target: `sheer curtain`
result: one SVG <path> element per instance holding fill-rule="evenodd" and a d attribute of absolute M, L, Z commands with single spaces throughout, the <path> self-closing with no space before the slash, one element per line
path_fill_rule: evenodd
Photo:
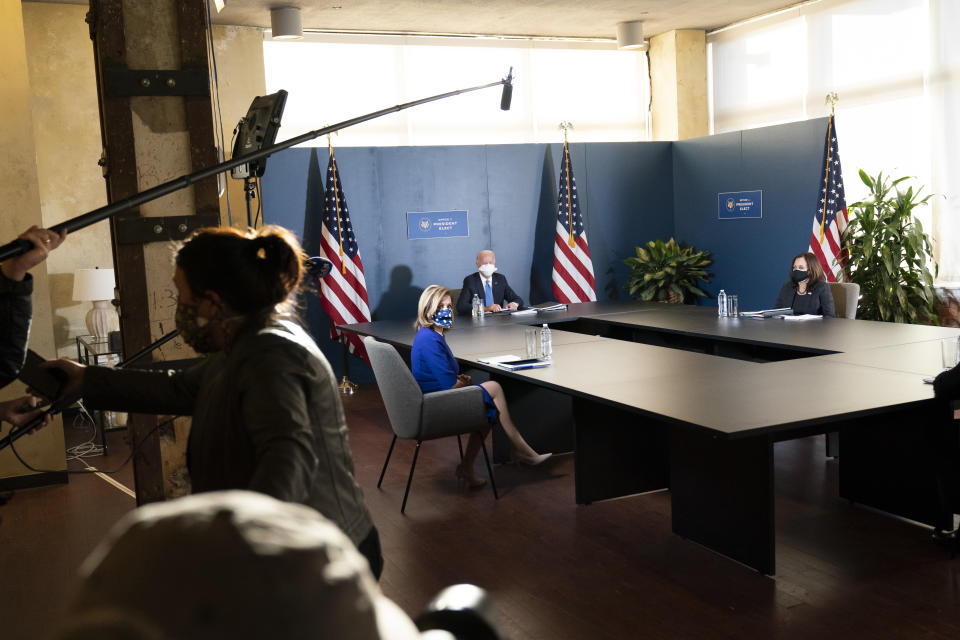
<path fill-rule="evenodd" d="M 711 120 L 715 133 L 823 116 L 830 112 L 824 98 L 830 90 L 839 93 L 836 118 L 848 203 L 860 199 L 867 190 L 856 175 L 859 168 L 872 175 L 915 176 L 912 184 L 939 195 L 917 213 L 926 231 L 934 238 L 941 283 L 960 281 L 960 157 L 956 115 L 960 106 L 960 49 L 955 32 L 960 23 L 960 4 L 954 0 L 825 0 L 796 7 L 764 19 L 718 31 L 708 37 L 712 88 Z"/>
<path fill-rule="evenodd" d="M 500 91 L 493 88 L 467 94 L 390 115 L 342 131 L 333 144 L 343 146 L 448 145 L 558 142 L 562 137 L 558 124 L 569 120 L 575 127 L 572 137 L 576 142 L 649 140 L 647 110 L 649 102 L 646 57 L 643 53 L 617 50 L 614 44 L 427 37 L 310 35 L 297 42 L 264 40 L 267 91 L 288 90 L 281 140 L 369 112 L 443 92 L 488 83 L 504 77 L 512 65 L 516 77 L 511 111 L 499 110 Z M 311 144 L 326 145 L 325 139 Z"/>

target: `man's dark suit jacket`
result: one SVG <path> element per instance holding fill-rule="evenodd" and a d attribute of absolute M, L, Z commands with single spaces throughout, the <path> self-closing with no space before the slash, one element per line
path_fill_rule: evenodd
<path fill-rule="evenodd" d="M 483 283 L 479 273 L 475 272 L 465 277 L 457 304 L 457 313 L 461 315 L 469 315 L 472 311 L 472 299 L 474 294 L 478 295 L 482 303 L 486 306 Z M 505 276 L 495 272 L 492 277 L 492 289 L 494 302 L 503 306 L 513 301 L 519 305 L 523 304 L 522 298 L 510 287 Z"/>

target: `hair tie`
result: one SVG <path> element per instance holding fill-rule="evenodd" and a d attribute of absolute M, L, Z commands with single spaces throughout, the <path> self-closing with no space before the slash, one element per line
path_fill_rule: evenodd
<path fill-rule="evenodd" d="M 251 239 L 252 245 L 253 258 L 262 263 L 268 261 L 268 253 L 267 249 L 268 245 L 264 237 L 256 237 Z"/>

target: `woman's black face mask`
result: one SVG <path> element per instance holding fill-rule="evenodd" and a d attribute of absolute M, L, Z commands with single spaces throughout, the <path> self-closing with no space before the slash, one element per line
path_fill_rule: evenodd
<path fill-rule="evenodd" d="M 791 280 L 795 283 L 799 283 L 804 280 L 808 278 L 809 275 L 807 271 L 794 269 L 791 274 Z"/>
<path fill-rule="evenodd" d="M 199 316 L 197 305 L 182 302 L 178 302 L 175 317 L 175 323 L 185 343 L 199 353 L 209 353 L 219 350 L 212 340 L 211 331 L 213 321 Z"/>

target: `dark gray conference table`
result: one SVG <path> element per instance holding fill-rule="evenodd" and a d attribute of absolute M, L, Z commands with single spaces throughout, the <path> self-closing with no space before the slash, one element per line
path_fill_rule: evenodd
<path fill-rule="evenodd" d="M 950 527 L 938 501 L 934 469 L 929 457 L 929 432 L 941 417 L 931 389 L 921 379 L 940 370 L 940 340 L 960 334 L 958 329 L 835 319 L 804 321 L 716 318 L 715 309 L 672 305 L 610 302 L 570 305 L 566 311 L 523 316 L 504 314 L 478 320 L 458 317 L 446 340 L 462 365 L 487 370 L 511 391 L 533 387 L 570 400 L 565 409 L 572 416 L 576 498 L 581 504 L 640 492 L 670 488 L 674 532 L 771 575 L 775 570 L 773 443 L 828 431 L 840 431 L 843 444 L 839 491 L 843 497 L 934 526 Z M 523 327 L 546 322 L 553 328 L 554 360 L 549 368 L 511 372 L 480 362 L 488 356 L 523 353 Z M 371 335 L 408 351 L 414 335 L 410 322 L 373 322 L 342 327 L 362 335 Z"/>

